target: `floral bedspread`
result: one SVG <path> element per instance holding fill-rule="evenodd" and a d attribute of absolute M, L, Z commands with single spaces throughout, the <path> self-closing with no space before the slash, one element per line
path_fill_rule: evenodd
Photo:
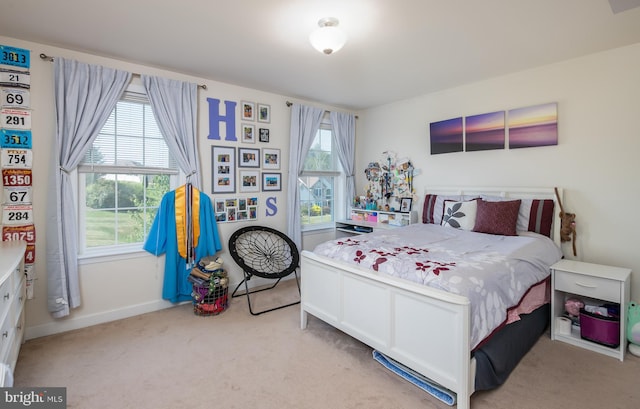
<path fill-rule="evenodd" d="M 517 305 L 530 287 L 542 281 L 550 275 L 549 267 L 563 256 L 559 247 L 547 237 L 531 232 L 520 232 L 518 236 L 503 236 L 472 232 L 430 224 L 415 224 L 404 227 L 337 239 L 320 244 L 315 248 L 314 253 L 353 264 L 467 297 L 471 306 L 471 348 L 473 349 L 507 319 L 507 309 Z"/>

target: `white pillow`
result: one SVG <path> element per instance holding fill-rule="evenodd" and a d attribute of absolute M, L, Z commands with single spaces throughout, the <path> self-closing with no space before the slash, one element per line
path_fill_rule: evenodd
<path fill-rule="evenodd" d="M 475 224 L 477 209 L 477 200 L 473 200 L 469 201 L 445 201 L 444 208 L 444 212 L 441 224 L 444 226 L 456 228 L 469 231 L 473 230 Z"/>

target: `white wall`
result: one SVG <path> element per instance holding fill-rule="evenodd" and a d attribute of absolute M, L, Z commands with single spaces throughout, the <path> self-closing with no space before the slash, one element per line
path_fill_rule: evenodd
<path fill-rule="evenodd" d="M 227 252 L 228 240 L 233 231 L 249 223 L 264 225 L 286 232 L 286 188 L 288 179 L 290 110 L 286 105 L 287 97 L 144 66 L 0 36 L 0 44 L 23 48 L 31 50 L 31 85 L 33 152 L 33 184 L 34 216 L 37 235 L 36 248 L 36 268 L 35 297 L 27 302 L 27 321 L 26 338 L 32 338 L 64 331 L 167 307 L 171 304 L 161 299 L 164 259 L 142 252 L 114 260 L 108 259 L 81 262 L 79 270 L 81 286 L 82 305 L 64 319 L 53 320 L 47 311 L 46 292 L 47 283 L 45 229 L 45 223 L 47 200 L 46 191 L 55 135 L 55 122 L 53 102 L 53 64 L 38 58 L 40 53 L 55 57 L 72 58 L 86 63 L 97 64 L 141 74 L 154 75 L 208 85 L 208 90 L 199 90 L 199 130 L 200 156 L 203 173 L 202 190 L 211 196 L 211 145 L 257 148 L 280 148 L 282 153 L 281 173 L 283 190 L 279 192 L 259 193 L 259 220 L 250 222 L 218 223 L 218 229 L 224 249 L 218 254 L 223 257 L 232 288 L 242 279 L 242 273 Z M 209 132 L 209 119 L 207 97 L 238 102 L 236 110 L 236 126 L 238 139 L 240 134 L 240 120 L 239 105 L 242 100 L 269 104 L 271 108 L 271 122 L 266 124 L 255 122 L 256 126 L 270 128 L 270 143 L 245 144 L 220 140 L 207 139 Z M 276 197 L 277 213 L 269 218 L 265 214 L 267 197 Z M 322 107 L 329 110 L 334 108 L 304 101 L 296 101 Z M 215 195 L 215 197 L 229 197 L 228 195 Z M 245 195 L 238 193 L 230 197 Z M 220 110 L 224 113 L 224 103 Z"/>
<path fill-rule="evenodd" d="M 640 43 L 630 46 L 556 64 L 542 67 L 374 108 L 360 113 L 357 146 L 357 192 L 364 192 L 365 180 L 363 170 L 369 161 L 381 158 L 382 152 L 389 149 L 398 153 L 398 157 L 408 156 L 423 173 L 414 181 L 419 197 L 423 195 L 425 186 L 556 186 L 564 188 L 564 209 L 577 214 L 577 260 L 632 268 L 632 299 L 640 300 L 640 252 L 636 235 L 640 230 L 640 218 L 635 214 L 640 198 L 640 162 L 638 158 L 640 151 Z M 429 155 L 429 123 L 441 120 L 535 105 L 557 101 L 559 145 L 534 148 Z M 565 244 L 564 255 L 573 260 L 570 244 Z"/>
<path fill-rule="evenodd" d="M 640 271 L 634 234 L 640 227 L 633 210 L 640 197 L 636 176 L 640 169 L 633 156 L 640 152 L 637 118 L 640 113 L 640 81 L 636 78 L 640 68 L 640 43 L 632 46 L 394 103 L 361 112 L 357 124 L 357 190 L 362 191 L 364 184 L 364 169 L 368 161 L 380 158 L 383 150 L 390 149 L 410 158 L 424 173 L 414 181 L 421 195 L 425 185 L 451 185 L 560 186 L 565 188 L 565 210 L 578 213 L 578 259 L 627 267 Z M 171 305 L 160 298 L 164 259 L 141 253 L 131 258 L 80 265 L 80 276 L 83 304 L 64 319 L 53 321 L 46 308 L 46 271 L 45 230 L 46 186 L 55 129 L 53 102 L 53 65 L 37 57 L 41 53 L 147 74 L 206 84 L 209 90 L 200 90 L 199 138 L 204 191 L 210 194 L 210 145 L 281 148 L 283 155 L 283 187 L 287 184 L 289 111 L 285 104 L 287 97 L 144 66 L 0 36 L 0 44 L 31 49 L 31 83 L 34 174 L 33 190 L 35 223 L 37 232 L 35 297 L 27 302 L 27 337 L 32 338 L 158 309 Z M 428 124 L 434 121 L 544 103 L 559 102 L 559 146 L 528 149 L 429 155 Z M 270 143 L 251 145 L 208 140 L 208 97 L 236 101 L 246 100 L 271 104 Z M 286 191 L 260 195 L 259 223 L 285 230 Z M 226 251 L 228 237 L 244 223 L 218 224 L 224 248 L 222 254 L 234 284 L 243 276 Z M 272 217 L 265 217 L 265 200 L 269 195 L 277 197 L 278 213 Z M 317 233 L 304 241 L 304 248 L 309 248 L 330 236 Z M 634 272 L 632 297 L 640 297 L 639 283 Z M 571 258 L 569 246 L 564 252 Z"/>

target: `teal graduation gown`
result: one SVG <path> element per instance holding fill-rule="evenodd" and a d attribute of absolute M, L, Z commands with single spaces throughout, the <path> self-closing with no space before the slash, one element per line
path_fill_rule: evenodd
<path fill-rule="evenodd" d="M 143 248 L 147 251 L 157 256 L 166 253 L 162 297 L 174 303 L 191 300 L 192 285 L 187 279 L 191 270 L 187 266 L 186 259 L 181 256 L 178 251 L 177 228 L 175 214 L 175 190 L 169 192 L 164 195 L 150 231 Z M 200 234 L 197 247 L 195 249 L 195 260 L 197 261 L 204 257 L 213 255 L 222 248 L 218 233 L 215 217 L 211 201 L 207 194 L 200 192 L 199 220 L 200 224 Z"/>

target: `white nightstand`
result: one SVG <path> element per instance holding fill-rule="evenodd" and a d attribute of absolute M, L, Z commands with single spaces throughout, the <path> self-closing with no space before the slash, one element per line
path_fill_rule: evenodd
<path fill-rule="evenodd" d="M 625 328 L 626 322 L 626 309 L 630 300 L 630 269 L 588 263 L 570 260 L 562 260 L 551 266 L 552 282 L 551 307 L 551 339 L 565 342 L 613 357 L 623 362 L 627 343 Z M 574 297 L 595 305 L 606 301 L 620 304 L 620 345 L 616 348 L 607 347 L 581 338 L 580 331 L 572 327 L 569 334 L 559 333 L 555 318 L 563 316 L 566 297 Z"/>

